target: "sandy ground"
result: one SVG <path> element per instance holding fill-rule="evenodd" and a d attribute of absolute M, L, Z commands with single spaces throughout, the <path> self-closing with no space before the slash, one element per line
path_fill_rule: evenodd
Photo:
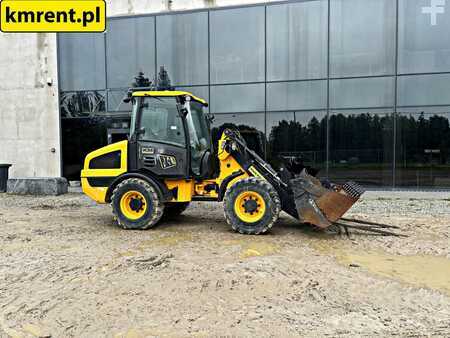
<path fill-rule="evenodd" d="M 350 237 L 321 233 L 300 225 L 284 214 L 270 234 L 259 236 L 245 236 L 231 232 L 223 217 L 221 204 L 209 203 L 193 204 L 179 220 L 164 223 L 150 231 L 124 231 L 115 226 L 109 206 L 96 205 L 80 194 L 73 194 L 57 197 L 24 197 L 0 194 L 0 337 L 135 337 L 158 336 L 302 336 L 310 337 L 327 336 L 399 337 L 450 337 L 450 203 L 448 199 L 379 198 L 362 200 L 352 210 L 352 216 L 399 225 L 408 238 L 383 237 L 354 234 Z"/>

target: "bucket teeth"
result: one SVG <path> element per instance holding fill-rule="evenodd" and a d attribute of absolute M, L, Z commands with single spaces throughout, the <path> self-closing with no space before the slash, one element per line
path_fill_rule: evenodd
<path fill-rule="evenodd" d="M 346 194 L 353 198 L 359 199 L 360 197 L 365 191 L 360 185 L 352 181 L 348 181 L 350 182 L 345 183 L 342 187 Z"/>

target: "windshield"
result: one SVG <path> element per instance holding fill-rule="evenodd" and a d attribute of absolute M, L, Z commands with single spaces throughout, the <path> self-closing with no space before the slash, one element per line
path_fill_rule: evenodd
<path fill-rule="evenodd" d="M 192 146 L 199 150 L 206 150 L 209 146 L 209 137 L 208 127 L 206 123 L 206 119 L 204 115 L 202 105 L 199 103 L 191 100 L 190 105 L 190 112 L 187 116 L 187 120 L 189 132 L 190 137 L 191 145 Z"/>
<path fill-rule="evenodd" d="M 168 143 L 185 147 L 185 138 L 182 120 L 178 113 L 176 97 L 147 97 L 143 99 L 141 107 L 140 124 L 141 127 L 145 128 L 145 132 L 139 135 L 140 140 Z"/>
<path fill-rule="evenodd" d="M 207 123 L 206 118 L 203 111 L 203 106 L 199 103 L 195 101 L 191 100 L 187 106 L 190 111 L 186 118 L 189 132 L 191 153 L 191 163 L 192 171 L 199 176 L 200 172 L 201 160 L 205 151 L 209 150 L 210 144 L 210 138 L 209 129 Z"/>

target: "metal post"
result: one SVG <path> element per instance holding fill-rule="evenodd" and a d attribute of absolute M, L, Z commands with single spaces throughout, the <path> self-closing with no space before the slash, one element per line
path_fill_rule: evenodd
<path fill-rule="evenodd" d="M 331 7 L 330 0 L 328 0 L 328 8 L 327 31 L 327 103 L 326 126 L 326 168 L 325 168 L 327 178 L 329 175 L 329 168 L 330 136 L 330 128 L 329 124 L 330 120 L 330 26 L 331 12 L 330 14 Z"/>
<path fill-rule="evenodd" d="M 395 73 L 394 82 L 395 80 L 394 87 L 394 106 L 393 129 L 393 146 L 392 163 L 392 188 L 395 189 L 396 187 L 396 158 L 397 154 L 396 150 L 397 146 L 397 104 L 398 98 L 397 100 L 398 86 L 398 47 L 399 25 L 399 0 L 396 0 L 396 22 L 395 45 Z"/>

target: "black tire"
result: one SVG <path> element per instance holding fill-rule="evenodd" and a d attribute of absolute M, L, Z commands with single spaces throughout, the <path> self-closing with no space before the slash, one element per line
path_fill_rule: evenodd
<path fill-rule="evenodd" d="M 155 226 L 159 221 L 163 215 L 164 211 L 164 204 L 153 185 L 144 180 L 136 178 L 131 178 L 123 181 L 117 185 L 113 192 L 111 200 L 111 207 L 119 225 L 120 226 L 125 229 L 135 229 L 144 230 Z M 141 201 L 142 205 L 146 205 L 145 211 L 138 219 L 129 219 L 124 213 L 125 211 L 121 210 L 121 201 L 124 195 L 133 191 L 139 192 L 143 198 Z"/>
<path fill-rule="evenodd" d="M 164 214 L 163 218 L 166 219 L 172 219 L 176 218 L 182 214 L 188 207 L 190 203 L 191 202 L 167 202 L 166 204 L 165 202 Z"/>
<path fill-rule="evenodd" d="M 239 181 L 232 185 L 226 192 L 224 198 L 224 212 L 227 223 L 231 225 L 234 230 L 242 234 L 256 235 L 265 233 L 271 228 L 278 219 L 281 208 L 281 203 L 278 194 L 271 184 L 264 180 L 255 177 L 251 177 Z M 257 221 L 249 222 L 242 220 L 236 212 L 235 207 L 236 201 L 242 194 L 248 192 L 257 193 L 263 200 L 265 204 L 265 210 Z"/>

